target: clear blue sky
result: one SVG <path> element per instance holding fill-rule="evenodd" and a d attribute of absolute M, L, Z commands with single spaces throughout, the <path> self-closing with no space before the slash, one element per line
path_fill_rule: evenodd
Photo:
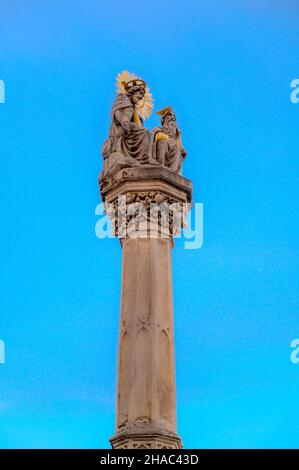
<path fill-rule="evenodd" d="M 141 75 L 150 85 L 158 109 L 169 104 L 176 110 L 188 155 L 183 174 L 193 179 L 195 200 L 204 203 L 204 244 L 201 250 L 184 250 L 180 240 L 173 252 L 179 433 L 186 447 L 224 448 L 299 447 L 299 366 L 290 362 L 290 341 L 299 336 L 299 309 L 298 286 L 299 264 L 299 167 L 298 140 L 299 106 L 290 102 L 290 82 L 299 76 L 299 11 L 297 1 L 208 1 L 125 1 L 101 2 L 94 0 L 2 0 L 0 6 L 0 78 L 6 83 L 6 103 L 0 105 L 0 194 L 1 208 L 0 337 L 6 344 L 6 365 L 0 365 L 0 447 L 105 448 L 114 430 L 115 387 L 119 303 L 121 250 L 117 240 L 98 240 L 95 235 L 95 207 L 99 201 L 97 175 L 101 167 L 100 147 L 107 134 L 116 73 L 126 68 Z M 147 126 L 157 125 L 158 119 L 153 117 Z"/>

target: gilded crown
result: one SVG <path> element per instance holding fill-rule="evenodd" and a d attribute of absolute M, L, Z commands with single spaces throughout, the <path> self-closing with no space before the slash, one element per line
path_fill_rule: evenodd
<path fill-rule="evenodd" d="M 142 79 L 136 78 L 137 79 L 132 79 L 126 82 L 127 81 L 122 81 L 121 83 L 123 86 L 125 90 L 125 91 L 129 91 L 130 89 L 131 88 L 135 86 L 141 87 L 145 89 L 146 89 L 146 81 L 145 83 Z"/>

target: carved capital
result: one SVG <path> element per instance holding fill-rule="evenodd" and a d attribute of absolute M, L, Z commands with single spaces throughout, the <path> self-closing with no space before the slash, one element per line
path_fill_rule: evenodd
<path fill-rule="evenodd" d="M 175 235 L 179 234 L 181 229 L 185 224 L 184 220 L 191 207 L 192 190 L 191 181 L 164 168 L 147 167 L 145 168 L 131 168 L 120 171 L 107 185 L 101 186 L 101 192 L 107 214 L 112 222 L 115 235 L 122 239 L 129 237 L 136 238 L 154 238 L 158 237 L 171 238 Z"/>

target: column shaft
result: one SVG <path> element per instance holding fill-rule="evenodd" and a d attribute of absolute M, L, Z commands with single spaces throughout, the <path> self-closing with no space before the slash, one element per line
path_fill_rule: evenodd
<path fill-rule="evenodd" d="M 122 268 L 122 283 L 118 370 L 117 399 L 117 419 L 116 427 L 117 433 L 134 433 L 150 435 L 155 432 L 161 432 L 172 437 L 176 436 L 176 403 L 175 380 L 174 341 L 172 285 L 171 252 L 171 243 L 169 239 L 155 238 L 140 238 L 132 239 L 128 238 L 122 242 L 123 251 Z M 135 440 L 131 438 L 132 443 L 139 442 L 138 436 Z"/>

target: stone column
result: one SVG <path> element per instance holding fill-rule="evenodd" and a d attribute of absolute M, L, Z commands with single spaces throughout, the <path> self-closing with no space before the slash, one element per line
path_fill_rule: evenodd
<path fill-rule="evenodd" d="M 117 393 L 116 432 L 110 441 L 113 448 L 182 448 L 182 442 L 177 434 L 176 411 L 173 306 L 171 252 L 173 245 L 173 234 L 179 230 L 192 196 L 191 182 L 183 177 L 161 167 L 144 167 L 122 170 L 100 190 L 107 210 L 115 226 L 115 234 L 120 237 L 123 251 L 122 264 L 122 286 L 119 343 Z"/>

